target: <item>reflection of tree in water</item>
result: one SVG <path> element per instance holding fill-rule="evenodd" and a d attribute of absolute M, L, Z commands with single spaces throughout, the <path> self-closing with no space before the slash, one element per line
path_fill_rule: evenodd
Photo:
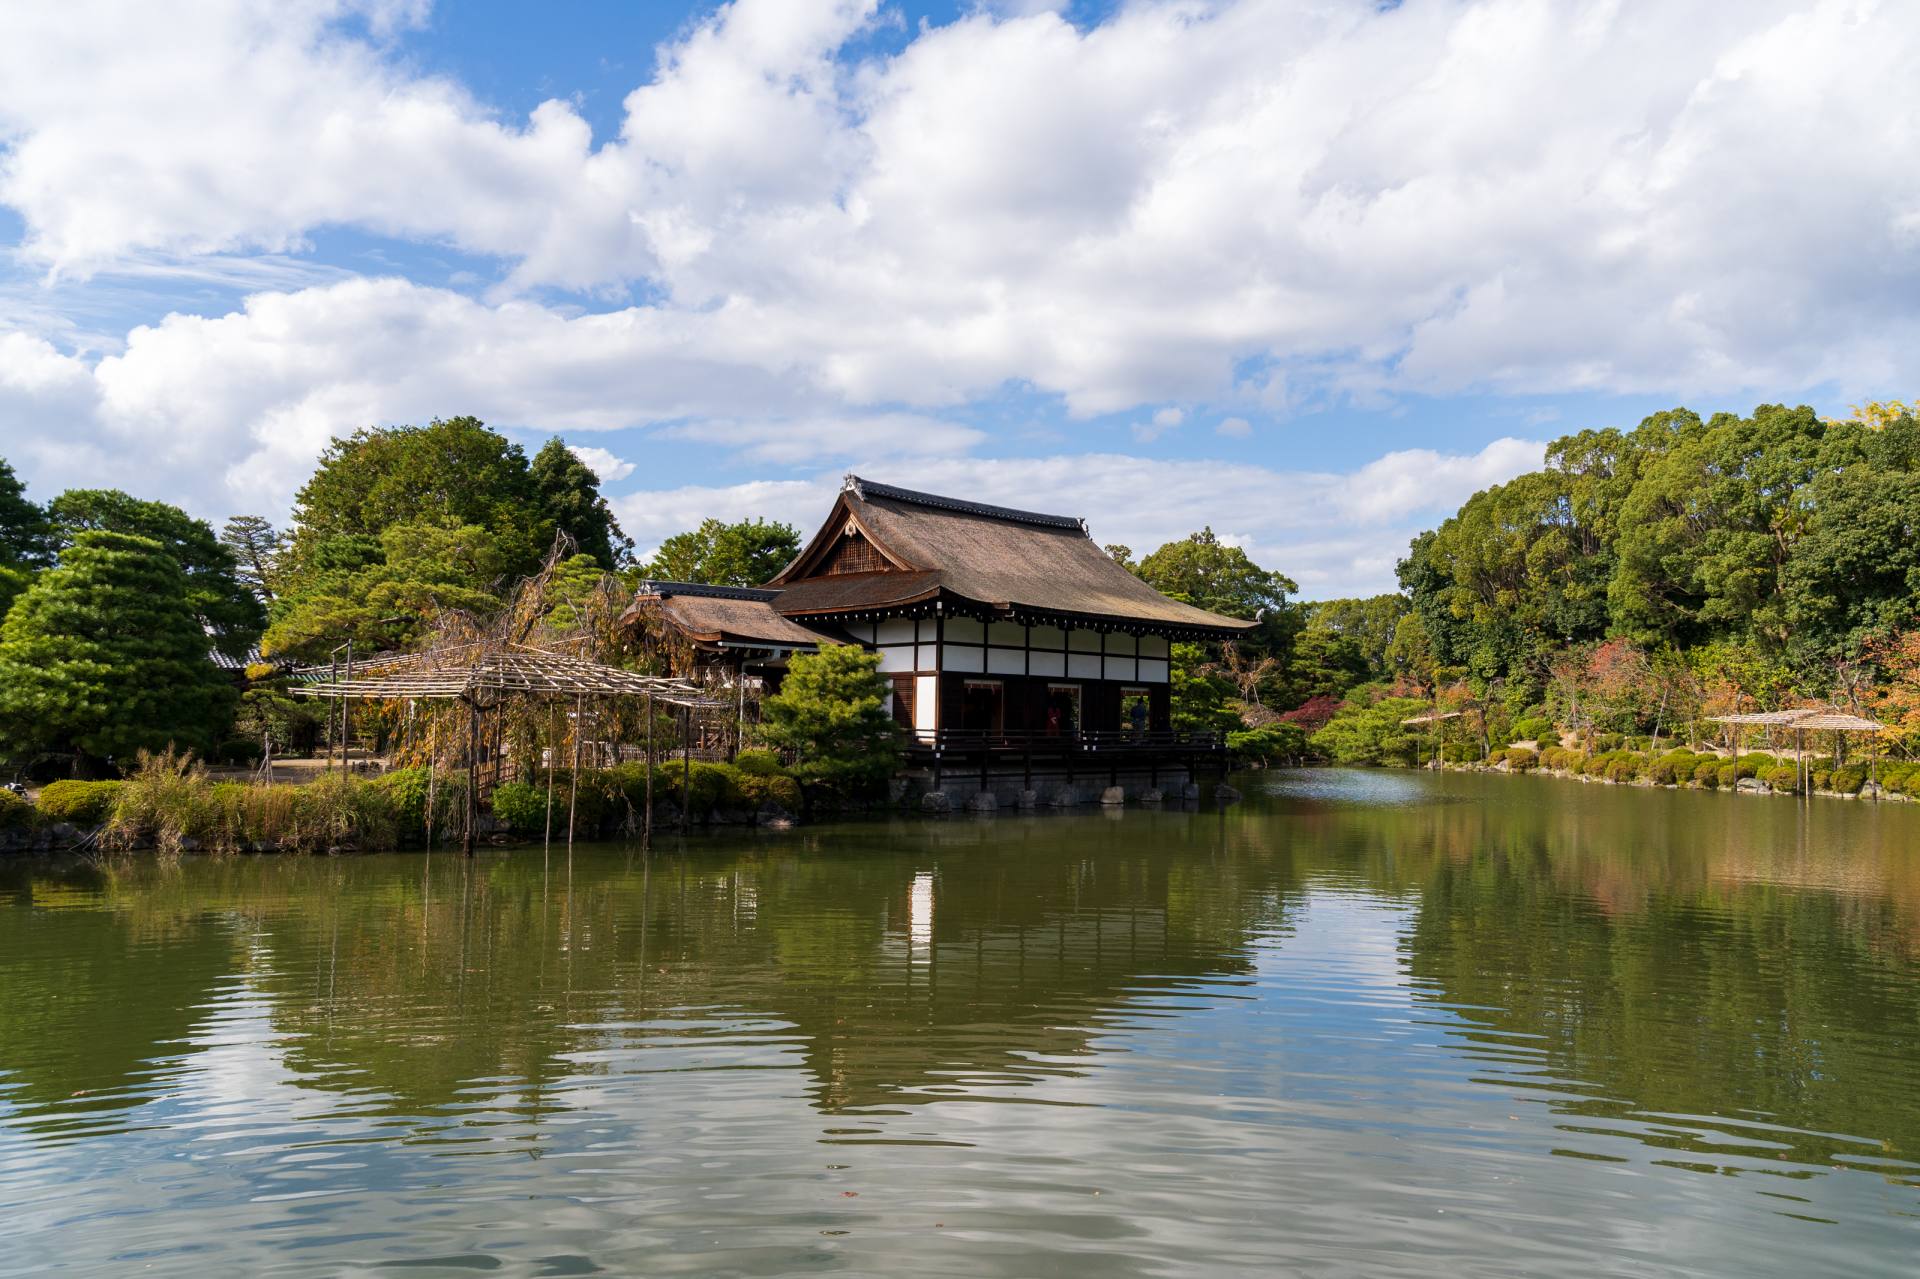
<path fill-rule="evenodd" d="M 102 895 L 113 892 L 112 876 L 83 868 L 65 873 L 0 881 L 0 1102 L 17 1111 L 13 1121 L 46 1136 L 81 1136 L 150 1096 L 159 1058 L 184 1053 L 201 1005 L 234 963 L 234 929 L 214 913 L 183 908 L 158 910 L 100 909 Z M 163 880 L 155 889 L 171 897 L 179 887 Z"/>
<path fill-rule="evenodd" d="M 1403 950 L 1417 990 L 1449 1006 L 1471 1031 L 1460 1038 L 1502 1086 L 1544 1089 L 1572 1132 L 1623 1134 L 1679 1153 L 1677 1161 L 1716 1169 L 1781 1160 L 1817 1165 L 1867 1155 L 1920 1161 L 1920 1108 L 1913 1104 L 1911 1062 L 1920 1041 L 1920 989 L 1913 959 L 1915 906 L 1906 828 L 1824 810 L 1821 838 L 1799 829 L 1797 805 L 1738 800 L 1696 810 L 1684 826 L 1662 801 L 1700 798 L 1630 793 L 1561 807 L 1498 812 L 1457 804 L 1374 812 L 1355 848 L 1378 889 L 1412 897 L 1418 908 Z"/>
<path fill-rule="evenodd" d="M 134 862 L 55 934 L 6 927 L 0 948 L 34 997 L 0 1042 L 0 1069 L 31 1082 L 31 1102 L 63 1110 L 81 1056 L 123 1105 L 141 1101 L 159 1082 L 137 1080 L 144 1058 L 178 1050 L 224 981 L 239 973 L 269 1005 L 276 1050 L 306 1086 L 352 1093 L 361 1112 L 416 1117 L 469 1105 L 477 1082 L 495 1099 L 488 1108 L 532 1118 L 563 1102 L 552 1094 L 578 1074 L 640 1066 L 630 1054 L 583 1065 L 580 1054 L 670 1041 L 758 1018 L 787 1026 L 816 1104 L 829 1111 L 908 1099 L 920 1088 L 1020 1082 L 1060 1071 L 1119 1010 L 1196 978 L 1246 969 L 1251 930 L 1276 927 L 1292 881 L 1269 866 L 1213 848 L 1220 827 L 1174 815 L 1153 825 L 1165 838 L 1142 852 L 1142 826 L 1045 820 L 941 828 L 864 826 L 740 853 L 645 858 L 599 849 L 544 872 L 538 853 L 493 857 L 190 860 L 172 869 Z M 73 962 L 90 964 L 86 999 L 59 1005 Z"/>

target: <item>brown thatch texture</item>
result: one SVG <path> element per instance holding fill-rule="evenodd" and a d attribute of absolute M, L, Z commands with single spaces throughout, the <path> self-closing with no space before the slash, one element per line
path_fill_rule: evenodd
<path fill-rule="evenodd" d="M 809 647 L 846 642 L 828 633 L 803 626 L 782 615 L 771 602 L 757 600 L 675 595 L 656 601 L 663 619 L 696 640 L 707 643 L 728 642 L 761 643 L 774 647 Z M 643 599 L 636 604 L 644 608 L 652 602 Z"/>
<path fill-rule="evenodd" d="M 1254 623 L 1212 613 L 1166 598 L 1110 558 L 1078 523 L 1057 517 L 1031 516 L 896 490 L 860 492 L 850 486 L 823 532 L 837 535 L 850 515 L 880 548 L 917 571 L 867 573 L 774 583 L 788 588 L 776 606 L 787 615 L 887 606 L 924 598 L 938 589 L 996 608 L 1044 614 L 1078 614 L 1123 624 L 1130 621 L 1222 635 L 1249 629 Z"/>

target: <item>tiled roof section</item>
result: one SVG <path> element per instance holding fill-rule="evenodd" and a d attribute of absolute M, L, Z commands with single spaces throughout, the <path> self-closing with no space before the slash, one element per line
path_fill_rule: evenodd
<path fill-rule="evenodd" d="M 1091 617 L 1117 625 L 1136 624 L 1198 634 L 1232 635 L 1255 623 L 1217 615 L 1165 597 L 1113 560 L 1093 541 L 1080 520 L 999 508 L 895 488 L 850 477 L 839 499 L 849 515 L 891 556 L 911 566 L 908 571 L 831 575 L 786 582 L 776 607 L 789 616 L 897 607 L 945 592 L 998 609 L 1038 616 Z"/>

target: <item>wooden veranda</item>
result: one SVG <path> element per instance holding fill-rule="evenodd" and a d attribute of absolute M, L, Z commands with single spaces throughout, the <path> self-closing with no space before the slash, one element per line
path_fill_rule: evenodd
<path fill-rule="evenodd" d="M 418 701 L 448 701 L 467 708 L 465 756 L 467 779 L 462 836 L 463 852 L 472 855 L 478 815 L 483 719 L 516 700 L 548 703 L 554 720 L 561 705 L 572 702 L 572 762 L 567 835 L 569 849 L 573 843 L 575 799 L 585 715 L 589 701 L 599 708 L 611 701 L 637 702 L 644 707 L 647 770 L 644 835 L 650 839 L 653 823 L 653 768 L 656 706 L 664 704 L 680 711 L 682 766 L 690 774 L 692 717 L 702 711 L 730 711 L 731 703 L 708 695 L 700 686 L 684 678 L 646 675 L 531 645 L 482 641 L 375 658 L 300 672 L 297 693 L 341 703 L 344 735 L 346 711 L 356 700 L 403 705 L 410 711 Z M 551 837 L 551 802 L 557 742 L 550 739 L 545 753 L 549 802 L 548 841 Z"/>

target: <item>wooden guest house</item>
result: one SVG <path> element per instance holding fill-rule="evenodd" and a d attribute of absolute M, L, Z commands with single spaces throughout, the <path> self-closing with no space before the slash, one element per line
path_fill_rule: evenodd
<path fill-rule="evenodd" d="M 1038 787 L 1051 798 L 1085 799 L 1115 784 L 1133 792 L 1184 785 L 1196 767 L 1219 762 L 1224 746 L 1212 735 L 1177 733 L 1170 724 L 1170 646 L 1174 641 L 1229 638 L 1253 626 L 1164 597 L 1107 555 L 1078 518 L 1021 511 L 898 488 L 849 476 L 825 521 L 796 558 L 762 588 L 728 588 L 669 582 L 644 582 L 628 617 L 654 626 L 696 665 L 725 671 L 728 683 L 776 685 L 791 653 L 854 642 L 878 653 L 896 718 L 910 731 L 909 763 L 916 780 L 961 796 L 983 790 L 1007 798 Z"/>

